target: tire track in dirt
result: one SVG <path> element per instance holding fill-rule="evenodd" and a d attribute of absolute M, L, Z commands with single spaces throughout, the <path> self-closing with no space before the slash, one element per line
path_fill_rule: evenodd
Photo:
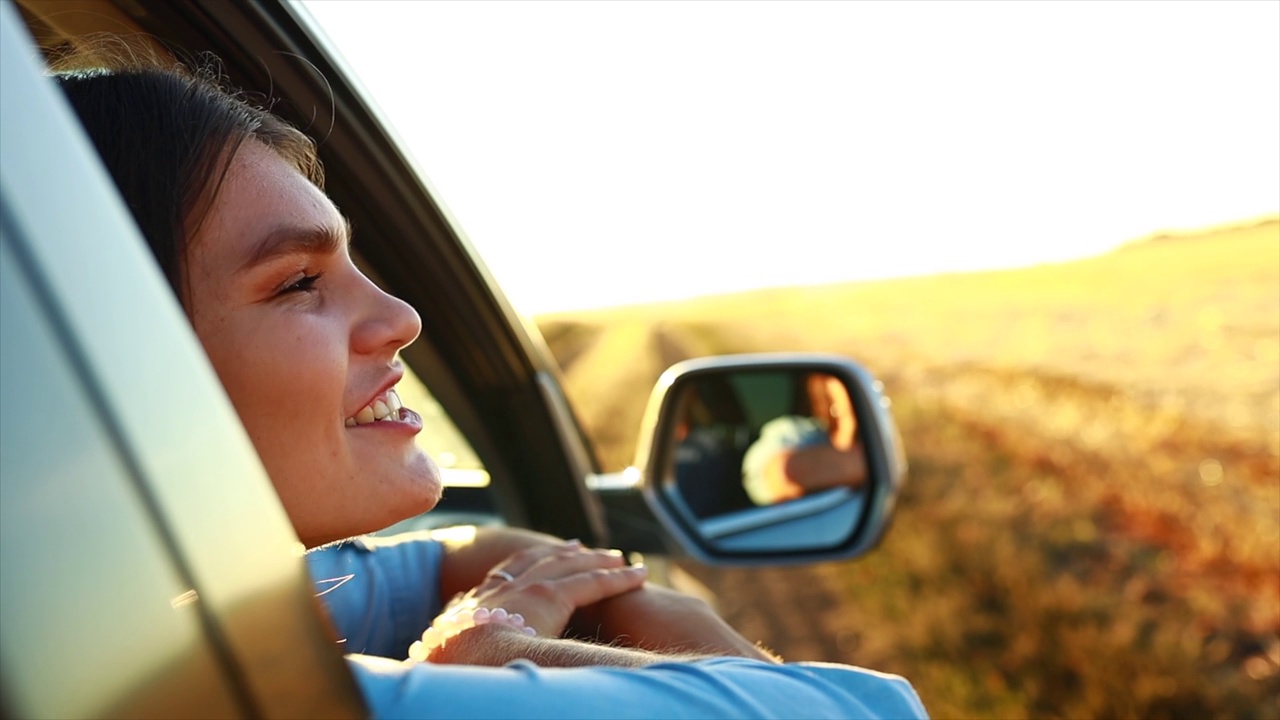
<path fill-rule="evenodd" d="M 660 324 L 651 331 L 650 342 L 655 350 L 658 360 L 658 364 L 665 370 L 676 363 L 694 357 L 694 350 L 685 342 L 681 341 L 671 329 L 667 326 Z"/>
<path fill-rule="evenodd" d="M 589 435 L 595 442 L 604 471 L 619 470 L 632 463 L 641 420 L 648 399 L 661 373 L 674 363 L 692 356 L 691 350 L 677 334 L 657 329 L 647 321 L 628 321 L 613 324 L 596 332 L 591 343 L 570 353 L 568 367 L 562 362 L 566 391 Z M 558 357 L 563 344 L 552 345 Z"/>
<path fill-rule="evenodd" d="M 549 321 L 541 324 L 539 328 L 544 340 L 552 350 L 562 372 L 567 374 L 579 357 L 590 351 L 599 340 L 604 332 L 604 328 L 596 324 L 568 321 Z"/>

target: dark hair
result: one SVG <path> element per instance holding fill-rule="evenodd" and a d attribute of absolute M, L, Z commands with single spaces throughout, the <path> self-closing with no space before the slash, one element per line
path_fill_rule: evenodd
<path fill-rule="evenodd" d="M 128 66 L 113 69 L 101 67 L 54 73 L 56 78 L 102 158 L 174 292 L 185 305 L 184 276 L 187 242 L 199 227 L 219 189 L 236 150 L 247 140 L 255 140 L 269 147 L 319 187 L 323 188 L 323 172 L 312 140 L 280 118 L 244 99 L 240 93 L 227 90 L 212 71 L 194 72 L 179 64 L 162 64 L 130 57 Z"/>

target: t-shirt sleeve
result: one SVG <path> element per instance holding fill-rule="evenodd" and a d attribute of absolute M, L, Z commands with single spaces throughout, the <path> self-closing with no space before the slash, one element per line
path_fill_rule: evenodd
<path fill-rule="evenodd" d="M 719 658 L 690 662 L 664 663 L 637 669 L 605 668 L 541 668 L 522 660 L 502 668 L 400 663 L 378 658 L 348 656 L 348 661 L 374 718 L 664 718 L 924 718 L 928 716 L 917 694 L 904 678 L 853 667 L 821 663 L 773 664 L 737 658 Z"/>
<path fill-rule="evenodd" d="M 408 646 L 421 635 L 441 609 L 439 590 L 443 546 L 426 531 L 384 537 L 367 536 L 313 550 L 305 556 L 319 598 L 332 619 L 345 652 L 401 659 L 407 656 Z"/>
<path fill-rule="evenodd" d="M 765 467 L 769 459 L 781 452 L 830 442 L 826 431 L 812 418 L 801 416 L 782 416 L 773 419 L 763 425 L 759 437 L 748 449 L 743 457 L 742 475 L 744 488 L 751 499 L 758 505 L 772 504 L 772 497 L 765 475 Z"/>

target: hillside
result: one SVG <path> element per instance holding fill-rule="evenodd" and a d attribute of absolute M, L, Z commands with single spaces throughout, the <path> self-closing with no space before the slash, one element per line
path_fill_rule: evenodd
<path fill-rule="evenodd" d="M 1010 716 L 1187 716 L 1276 717 L 1280 712 L 1280 219 L 1147 241 L 1096 258 L 1016 270 L 753 292 L 691 301 L 544 317 L 538 321 L 565 370 L 567 391 L 608 470 L 629 464 L 644 399 L 659 373 L 675 360 L 698 355 L 763 350 L 815 350 L 841 353 L 861 361 L 883 380 L 893 399 L 911 462 L 909 484 L 894 528 L 884 546 L 863 561 L 763 572 L 686 568 L 720 593 L 725 614 L 740 629 L 791 657 L 858 663 L 911 676 L 936 717 Z"/>

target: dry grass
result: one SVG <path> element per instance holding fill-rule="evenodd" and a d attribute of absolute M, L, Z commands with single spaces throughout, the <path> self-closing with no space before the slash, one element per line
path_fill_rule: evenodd
<path fill-rule="evenodd" d="M 910 481 L 892 531 L 881 549 L 861 561 L 769 571 L 688 569 L 719 593 L 726 616 L 740 629 L 792 658 L 852 662 L 912 678 L 935 717 L 1280 717 L 1280 221 L 1270 220 L 1191 236 L 1149 240 L 1096 259 L 1020 270 L 761 292 L 689 302 L 540 318 L 540 324 L 566 369 L 567 390 L 609 470 L 630 463 L 643 400 L 662 368 L 686 356 L 775 349 L 832 351 L 859 359 L 886 382 L 911 459 Z"/>

